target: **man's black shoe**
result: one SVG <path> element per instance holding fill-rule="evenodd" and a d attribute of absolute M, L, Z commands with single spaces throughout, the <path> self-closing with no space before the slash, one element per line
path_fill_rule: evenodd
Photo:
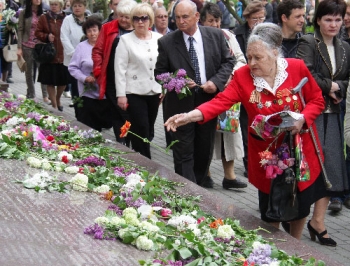
<path fill-rule="evenodd" d="M 329 210 L 338 212 L 342 210 L 342 202 L 340 200 L 336 199 L 334 200 L 332 200 L 328 207 L 328 211 Z"/>
<path fill-rule="evenodd" d="M 205 188 L 213 188 L 214 182 L 211 177 L 208 176 L 201 182 L 200 186 L 204 187 Z"/>
<path fill-rule="evenodd" d="M 247 183 L 246 183 L 242 181 L 241 181 L 237 178 L 233 180 L 228 179 L 224 178 L 222 184 L 224 189 L 235 188 L 245 188 L 247 187 Z"/>

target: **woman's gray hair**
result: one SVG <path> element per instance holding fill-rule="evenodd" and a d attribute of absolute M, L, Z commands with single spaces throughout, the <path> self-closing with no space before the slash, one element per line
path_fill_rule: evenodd
<path fill-rule="evenodd" d="M 119 13 L 125 15 L 130 15 L 131 11 L 137 4 L 137 2 L 133 0 L 121 0 L 118 5 L 117 8 L 117 13 Z"/>
<path fill-rule="evenodd" d="M 283 40 L 281 27 L 273 23 L 261 23 L 257 25 L 256 25 L 252 31 L 248 40 L 248 41 L 247 45 L 259 41 L 261 41 L 266 47 L 270 51 L 275 48 L 278 52 L 278 56 L 283 58 L 283 54 L 281 48 L 282 40 Z"/>

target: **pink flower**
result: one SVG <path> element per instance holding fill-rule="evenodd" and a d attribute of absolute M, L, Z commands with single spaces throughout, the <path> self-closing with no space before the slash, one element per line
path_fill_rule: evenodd
<path fill-rule="evenodd" d="M 199 224 L 205 220 L 205 217 L 201 217 L 197 219 L 197 224 Z"/>
<path fill-rule="evenodd" d="M 165 208 L 163 209 L 162 209 L 160 213 L 162 217 L 167 217 L 172 214 L 172 211 L 170 209 L 166 208 Z"/>
<path fill-rule="evenodd" d="M 266 178 L 271 179 L 273 179 L 277 177 L 277 175 L 284 173 L 282 172 L 284 171 L 277 166 L 275 165 L 269 165 L 267 166 L 266 167 Z"/>

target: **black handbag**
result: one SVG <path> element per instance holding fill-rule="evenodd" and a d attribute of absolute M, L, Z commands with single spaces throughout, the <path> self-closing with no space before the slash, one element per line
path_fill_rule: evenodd
<path fill-rule="evenodd" d="M 292 220 L 298 217 L 299 213 L 299 208 L 297 196 L 297 190 L 298 190 L 296 177 L 293 167 L 289 167 L 283 171 L 283 173 L 272 180 L 271 185 L 269 197 L 268 209 L 265 215 L 269 218 L 279 222 L 288 221 Z M 294 142 L 290 132 L 286 132 L 286 136 L 289 140 L 290 157 L 295 159 L 294 152 Z"/>
<path fill-rule="evenodd" d="M 53 43 L 49 42 L 50 43 L 39 43 L 35 44 L 35 46 L 33 50 L 33 59 L 39 63 L 48 63 L 54 59 L 56 55 L 56 50 Z M 46 15 L 45 15 L 49 26 L 49 30 L 51 33 L 51 29 L 48 16 Z"/>

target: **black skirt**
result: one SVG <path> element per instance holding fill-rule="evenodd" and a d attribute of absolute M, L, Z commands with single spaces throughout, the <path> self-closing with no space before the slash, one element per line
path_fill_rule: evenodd
<path fill-rule="evenodd" d="M 68 68 L 62 64 L 46 63 L 42 64 L 40 64 L 39 71 L 38 82 L 39 82 L 45 85 L 60 86 L 64 86 L 68 84 L 69 79 L 69 75 Z"/>
<path fill-rule="evenodd" d="M 107 99 L 102 100 L 89 98 L 89 97 L 82 96 L 82 107 L 78 107 L 79 109 L 79 121 L 92 128 L 96 130 L 100 131 L 104 128 L 112 128 L 112 114 L 110 106 Z"/>
<path fill-rule="evenodd" d="M 302 219 L 308 216 L 310 212 L 311 205 L 320 199 L 327 196 L 327 192 L 322 173 L 321 173 L 313 184 L 306 189 L 301 192 L 299 190 L 297 194 L 299 210 L 299 214 L 297 218 L 293 219 L 293 221 Z M 259 207 L 261 214 L 261 220 L 268 222 L 278 222 L 278 221 L 268 218 L 266 214 L 268 208 L 269 198 L 269 194 L 264 193 L 259 190 Z"/>

